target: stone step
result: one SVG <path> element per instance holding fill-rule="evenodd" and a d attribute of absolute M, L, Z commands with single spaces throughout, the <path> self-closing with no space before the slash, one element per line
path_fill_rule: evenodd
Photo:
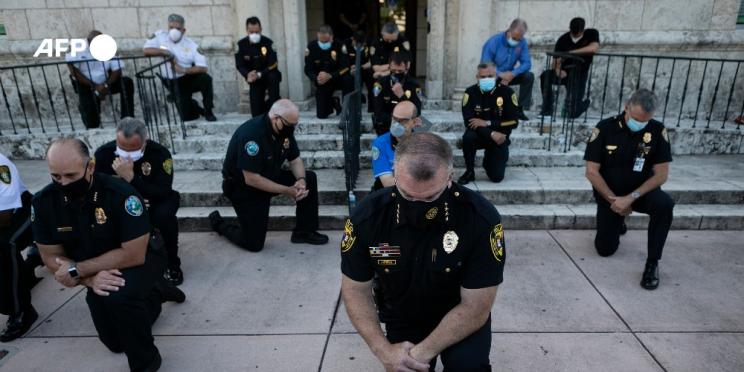
<path fill-rule="evenodd" d="M 595 229 L 596 204 L 545 204 L 541 205 L 529 204 L 497 205 L 506 229 L 511 230 L 574 229 Z M 744 208 L 740 205 L 711 205 L 705 204 L 693 205 L 681 204 L 675 206 L 672 229 L 679 230 L 744 230 Z M 187 207 L 179 209 L 178 216 L 180 231 L 210 231 L 208 214 L 217 209 L 228 222 L 236 222 L 234 210 L 230 207 Z M 341 205 L 321 205 L 319 211 L 320 230 L 342 230 L 348 214 L 348 207 Z M 270 209 L 269 230 L 292 230 L 296 223 L 295 208 L 291 206 L 275 206 Z M 648 225 L 648 215 L 634 213 L 625 219 L 629 229 L 646 229 Z"/>
<path fill-rule="evenodd" d="M 174 142 L 177 149 L 181 149 L 180 154 L 220 152 L 226 150 L 231 138 L 223 135 L 203 135 L 189 137 L 185 139 L 177 138 Z M 343 151 L 343 134 L 303 134 L 295 136 L 301 151 Z M 540 150 L 547 148 L 548 137 L 530 133 L 516 133 L 511 136 L 511 144 L 512 148 Z M 440 132 L 439 135 L 449 142 L 453 149 L 462 148 L 462 133 Z M 370 149 L 373 141 L 377 136 L 373 134 L 366 133 L 361 136 L 361 149 Z M 554 140 L 553 146 L 557 146 L 559 142 Z"/>
<path fill-rule="evenodd" d="M 542 150 L 511 149 L 508 165 L 512 166 L 547 167 L 564 167 L 568 166 L 579 167 L 584 165 L 583 151 L 555 152 L 550 152 Z M 174 157 L 174 166 L 177 171 L 188 170 L 221 170 L 224 157 L 224 152 L 201 153 L 197 154 L 178 152 Z M 344 169 L 344 158 L 343 151 L 306 151 L 301 154 L 306 166 L 310 169 Z M 370 150 L 362 149 L 360 156 L 360 164 L 362 169 L 369 169 L 371 165 Z M 460 149 L 456 150 L 454 159 L 455 167 L 461 168 L 465 166 Z M 483 151 L 478 151 L 476 158 L 476 164 L 481 165 L 483 157 Z"/>

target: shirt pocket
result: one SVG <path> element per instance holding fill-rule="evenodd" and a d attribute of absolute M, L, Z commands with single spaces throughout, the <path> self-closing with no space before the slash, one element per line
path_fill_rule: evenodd
<path fill-rule="evenodd" d="M 459 288 L 462 276 L 462 260 L 457 251 L 452 252 L 448 254 L 442 249 L 432 249 L 432 261 L 429 269 L 432 285 L 438 291 L 441 289 L 450 289 Z M 442 293 L 448 292 L 444 290 Z"/>

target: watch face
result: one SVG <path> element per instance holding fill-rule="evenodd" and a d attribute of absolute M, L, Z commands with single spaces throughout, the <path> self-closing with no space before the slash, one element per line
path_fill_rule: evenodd
<path fill-rule="evenodd" d="M 77 278 L 78 276 L 79 275 L 77 270 L 76 267 L 70 267 L 68 270 L 68 272 L 72 278 Z"/>

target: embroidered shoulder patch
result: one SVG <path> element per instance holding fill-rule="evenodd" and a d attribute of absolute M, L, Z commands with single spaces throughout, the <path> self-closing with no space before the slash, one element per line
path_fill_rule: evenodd
<path fill-rule="evenodd" d="M 341 249 L 342 253 L 349 251 L 353 246 L 355 242 L 356 238 L 353 231 L 353 225 L 350 219 L 347 219 L 345 225 L 343 238 L 341 242 Z"/>
<path fill-rule="evenodd" d="M 163 163 L 163 168 L 167 175 L 172 175 L 173 171 L 173 160 L 169 158 L 170 159 L 166 159 Z"/>
<path fill-rule="evenodd" d="M 250 156 L 254 156 L 258 154 L 259 150 L 259 145 L 254 141 L 250 141 L 246 144 L 245 149 L 246 153 Z"/>
<path fill-rule="evenodd" d="M 1 165 L 3 166 L 0 166 L 0 181 L 3 183 L 7 184 L 11 184 L 12 179 L 11 172 L 9 167 L 5 165 Z"/>
<path fill-rule="evenodd" d="M 502 262 L 504 254 L 504 236 L 502 224 L 497 224 L 491 232 L 490 237 L 490 244 L 492 253 L 494 257 L 497 261 Z"/>
<path fill-rule="evenodd" d="M 126 212 L 132 216 L 137 217 L 142 216 L 144 209 L 141 202 L 139 198 L 133 195 L 127 198 L 125 202 L 125 208 Z"/>

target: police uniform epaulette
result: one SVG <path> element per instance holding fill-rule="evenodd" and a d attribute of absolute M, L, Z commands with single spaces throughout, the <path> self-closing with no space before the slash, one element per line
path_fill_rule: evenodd
<path fill-rule="evenodd" d="M 358 225 L 366 220 L 379 210 L 395 200 L 393 196 L 394 190 L 393 186 L 381 189 L 374 192 L 365 197 L 356 207 L 353 211 L 351 219 L 355 225 Z"/>
<path fill-rule="evenodd" d="M 480 216 L 490 225 L 492 225 L 500 222 L 500 215 L 491 202 L 480 194 L 466 187 L 453 183 L 453 190 L 454 200 L 459 203 L 469 204 L 474 212 Z"/>

